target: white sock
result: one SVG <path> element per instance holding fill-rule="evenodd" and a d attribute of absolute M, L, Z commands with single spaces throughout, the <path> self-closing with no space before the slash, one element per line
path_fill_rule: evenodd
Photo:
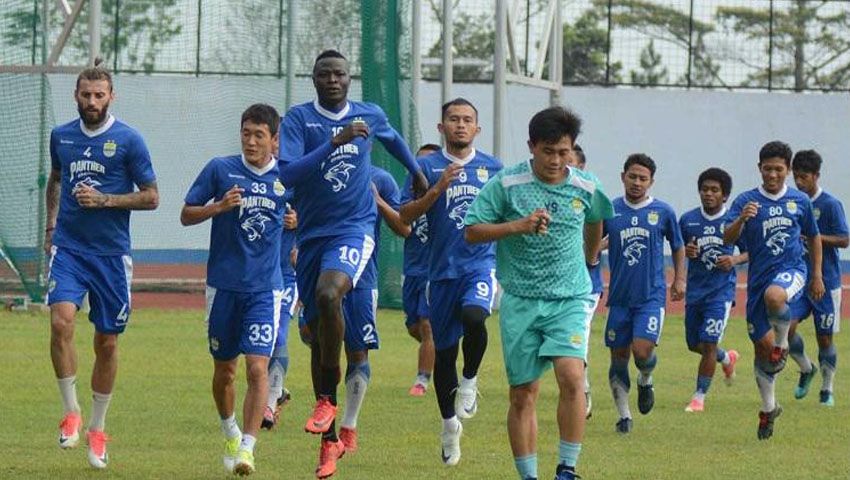
<path fill-rule="evenodd" d="M 762 402 L 762 412 L 771 412 L 776 408 L 775 395 L 775 384 L 774 379 L 761 373 L 757 370 L 755 375 Z"/>
<path fill-rule="evenodd" d="M 346 396 L 344 413 L 341 426 L 350 429 L 355 429 L 359 413 L 365 396 L 369 381 L 365 376 L 358 372 L 350 376 L 346 381 Z"/>
<path fill-rule="evenodd" d="M 700 392 L 695 392 L 693 396 L 694 399 L 704 402 L 705 394 L 706 393 Z"/>
<path fill-rule="evenodd" d="M 426 387 L 429 385 L 430 380 L 430 376 L 423 374 L 418 374 L 414 383 L 422 385 Z"/>
<path fill-rule="evenodd" d="M 821 390 L 833 392 L 833 383 L 835 374 L 835 370 L 831 365 L 821 364 L 822 380 L 822 386 Z"/>
<path fill-rule="evenodd" d="M 650 387 L 653 383 L 653 378 L 651 374 L 645 375 L 641 372 L 639 372 L 637 376 L 637 382 L 639 386 L 646 386 L 650 385 Z"/>
<path fill-rule="evenodd" d="M 790 355 L 798 365 L 800 367 L 801 373 L 810 373 L 812 370 L 812 363 L 808 356 L 804 353 L 790 352 Z"/>
<path fill-rule="evenodd" d="M 781 347 L 784 350 L 788 350 L 789 346 L 788 339 L 788 335 L 791 323 L 790 321 L 786 320 L 771 319 L 770 322 L 775 332 L 774 345 Z"/>
<path fill-rule="evenodd" d="M 239 450 L 246 450 L 250 452 L 253 452 L 256 443 L 256 439 L 254 436 L 247 434 L 243 434 L 241 440 Z"/>
<path fill-rule="evenodd" d="M 225 437 L 229 439 L 241 436 L 241 432 L 239 428 L 235 418 L 235 414 L 233 414 L 229 417 L 221 420 L 221 430 Z"/>
<path fill-rule="evenodd" d="M 284 371 L 281 365 L 276 362 L 272 364 L 268 376 L 269 386 L 267 400 L 267 406 L 273 410 L 276 408 L 278 398 L 280 398 L 283 392 L 284 380 Z"/>
<path fill-rule="evenodd" d="M 477 389 L 477 376 L 470 379 L 468 379 L 461 374 L 461 378 L 459 388 L 468 389 Z"/>
<path fill-rule="evenodd" d="M 632 418 L 629 406 L 629 392 L 623 384 L 618 380 L 614 379 L 610 381 L 610 385 L 614 401 L 620 418 Z"/>
<path fill-rule="evenodd" d="M 106 415 L 111 398 L 111 394 L 104 394 L 96 392 L 93 392 L 92 415 L 90 420 L 89 429 L 90 430 L 104 431 Z"/>
<path fill-rule="evenodd" d="M 728 366 L 731 362 L 731 358 L 727 351 L 720 363 L 725 366 Z"/>
<path fill-rule="evenodd" d="M 443 419 L 443 432 L 455 432 L 459 429 L 460 422 L 456 416 L 447 419 Z"/>
<path fill-rule="evenodd" d="M 78 403 L 76 389 L 76 376 L 71 376 L 69 377 L 57 379 L 57 381 L 62 401 L 63 409 L 65 414 L 73 412 L 80 412 L 80 407 Z"/>

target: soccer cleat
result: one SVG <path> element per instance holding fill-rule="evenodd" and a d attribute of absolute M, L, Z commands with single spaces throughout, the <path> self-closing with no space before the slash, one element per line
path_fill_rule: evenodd
<path fill-rule="evenodd" d="M 88 459 L 91 466 L 98 469 L 104 469 L 107 467 L 108 459 L 108 455 L 106 449 L 106 444 L 109 440 L 109 438 L 103 431 L 95 430 L 91 430 L 86 433 L 87 442 L 89 446 L 88 451 Z"/>
<path fill-rule="evenodd" d="M 722 369 L 724 374 L 725 379 L 724 380 L 727 385 L 731 386 L 736 375 L 735 368 L 737 362 L 739 358 L 739 353 L 735 350 L 728 350 L 727 354 L 729 361 L 729 365 L 722 365 Z"/>
<path fill-rule="evenodd" d="M 480 395 L 477 386 L 477 381 L 473 381 L 472 386 L 466 388 L 462 386 L 458 387 L 456 391 L 455 408 L 457 417 L 461 419 L 470 419 L 476 414 L 478 406 L 478 396 Z"/>
<path fill-rule="evenodd" d="M 316 477 L 320 479 L 328 478 L 336 473 L 336 464 L 338 459 L 342 458 L 345 453 L 345 446 L 341 440 L 334 441 L 330 440 L 322 440 L 321 443 L 319 457 L 319 463 L 316 469 Z"/>
<path fill-rule="evenodd" d="M 276 424 L 278 419 L 278 415 L 276 411 L 271 409 L 268 405 L 264 407 L 263 418 L 261 424 L 261 429 L 272 430 Z"/>
<path fill-rule="evenodd" d="M 327 432 L 335 418 L 337 410 L 337 406 L 331 404 L 329 398 L 324 396 L 319 398 L 315 406 L 312 414 L 305 426 L 305 431 L 316 434 L 319 434 Z"/>
<path fill-rule="evenodd" d="M 624 435 L 628 434 L 632 431 L 633 421 L 631 418 L 621 418 L 616 424 L 615 428 L 617 433 Z"/>
<path fill-rule="evenodd" d="M 66 414 L 60 423 L 59 428 L 59 444 L 60 448 L 65 449 L 73 448 L 78 445 L 80 436 L 79 433 L 82 423 L 82 419 L 80 413 L 76 412 L 71 412 Z"/>
<path fill-rule="evenodd" d="M 233 468 L 233 474 L 240 476 L 246 476 L 252 474 L 255 470 L 254 456 L 252 451 L 244 449 L 239 449 L 235 458 L 235 464 Z"/>
<path fill-rule="evenodd" d="M 638 386 L 638 406 L 640 413 L 645 415 L 651 412 L 654 406 L 654 392 L 653 385 L 649 384 L 651 385 Z"/>
<path fill-rule="evenodd" d="M 353 453 L 357 450 L 358 446 L 357 441 L 357 433 L 356 429 L 342 427 L 339 432 L 338 438 L 344 445 L 346 453 Z"/>
<path fill-rule="evenodd" d="M 417 382 L 409 389 L 409 396 L 420 397 L 425 395 L 427 391 L 427 387 L 421 383 Z"/>
<path fill-rule="evenodd" d="M 225 450 L 223 458 L 224 467 L 228 473 L 233 473 L 234 468 L 237 460 L 237 456 L 241 440 L 241 435 L 225 440 Z"/>
<path fill-rule="evenodd" d="M 704 400 L 699 399 L 694 396 L 691 401 L 687 407 L 685 407 L 685 412 L 693 413 L 694 412 L 704 412 Z"/>
<path fill-rule="evenodd" d="M 560 464 L 556 469 L 556 474 L 553 480 L 581 480 L 581 477 L 576 473 L 574 468 L 568 466 Z"/>
<path fill-rule="evenodd" d="M 798 384 L 795 389 L 794 393 L 795 399 L 802 399 L 808 394 L 811 383 L 814 378 L 816 373 L 818 372 L 818 368 L 813 364 L 811 366 L 811 371 L 807 373 L 801 372 L 799 377 Z"/>
<path fill-rule="evenodd" d="M 769 439 L 773 435 L 774 421 L 782 414 L 782 407 L 777 403 L 774 410 L 770 412 L 759 412 L 759 422 L 757 434 L 759 440 Z"/>
<path fill-rule="evenodd" d="M 456 422 L 457 426 L 457 430 L 454 432 L 444 430 L 441 434 L 441 459 L 446 466 L 454 466 L 458 464 L 461 457 L 460 440 L 463 429 L 461 422 Z"/>
<path fill-rule="evenodd" d="M 834 401 L 833 392 L 826 390 L 820 390 L 820 404 L 824 406 L 830 407 L 834 407 Z"/>
<path fill-rule="evenodd" d="M 778 363 L 782 362 L 786 359 L 788 354 L 788 350 L 784 349 L 779 346 L 774 346 L 770 354 L 770 363 Z"/>

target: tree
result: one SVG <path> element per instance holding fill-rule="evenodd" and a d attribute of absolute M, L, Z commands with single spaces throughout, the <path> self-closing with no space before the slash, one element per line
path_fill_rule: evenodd
<path fill-rule="evenodd" d="M 338 50 L 348 59 L 352 75 L 359 75 L 361 26 L 359 13 L 361 0 L 312 0 L 308 2 L 300 2 L 297 11 L 298 17 L 294 26 L 299 32 L 295 34 L 298 62 L 297 71 L 311 73 L 315 58 L 323 50 L 331 48 Z"/>
<path fill-rule="evenodd" d="M 493 71 L 493 58 L 495 50 L 495 17 L 492 12 L 475 14 L 459 10 L 459 0 L 455 0 L 453 14 L 453 55 L 456 61 L 461 60 L 463 64 L 454 66 L 453 71 L 453 78 L 462 81 L 484 81 L 492 79 Z M 442 25 L 442 6 L 435 0 L 429 0 L 429 5 L 438 25 Z M 442 54 L 442 34 L 428 51 L 427 56 L 434 58 L 440 58 Z M 424 68 L 423 76 L 427 78 L 441 78 L 441 64 Z"/>
<path fill-rule="evenodd" d="M 573 25 L 564 24 L 563 35 L 563 79 L 565 84 L 598 84 L 619 83 L 621 79 L 620 72 L 623 64 L 614 61 L 608 69 L 607 64 L 608 35 L 607 29 L 601 26 L 604 12 L 599 9 L 588 9 L 579 17 Z"/>
<path fill-rule="evenodd" d="M 662 65 L 662 56 L 655 49 L 654 44 L 654 40 L 650 40 L 648 44 L 642 51 L 640 55 L 640 63 L 641 71 L 631 71 L 630 74 L 631 83 L 642 86 L 652 86 L 666 83 L 668 80 L 668 69 Z"/>
<path fill-rule="evenodd" d="M 121 67 L 127 69 L 141 69 L 150 73 L 155 67 L 155 60 L 165 44 L 182 31 L 182 25 L 178 24 L 179 10 L 176 0 L 147 0 L 143 2 L 110 0 L 103 0 L 102 5 L 102 30 L 103 39 L 101 45 L 102 55 L 110 64 L 117 57 L 122 60 L 126 57 L 126 64 L 121 63 Z M 10 11 L 4 14 L 8 23 L 19 27 L 8 29 L 2 33 L 2 38 L 7 44 L 25 48 L 31 48 L 37 52 L 41 51 L 41 34 L 33 36 L 32 28 L 42 29 L 41 10 L 35 10 L 30 6 L 23 6 L 19 9 Z M 88 59 L 88 9 L 84 7 L 63 53 L 64 63 L 75 64 L 85 64 Z M 65 20 L 53 1 L 50 17 L 51 30 L 61 28 Z M 118 12 L 116 24 L 116 8 Z"/>
<path fill-rule="evenodd" d="M 850 13 L 844 4 L 836 6 L 834 2 L 795 0 L 787 10 L 776 8 L 771 12 L 770 8 L 736 7 L 719 7 L 717 11 L 718 22 L 728 30 L 742 35 L 747 39 L 764 43 L 767 56 L 772 55 L 772 70 L 766 58 L 763 64 L 755 65 L 738 56 L 739 60 L 757 70 L 748 76 L 743 84 L 790 88 L 799 91 L 809 88 L 846 88 L 850 83 Z M 771 31 L 773 36 L 773 52 L 769 51 Z"/>

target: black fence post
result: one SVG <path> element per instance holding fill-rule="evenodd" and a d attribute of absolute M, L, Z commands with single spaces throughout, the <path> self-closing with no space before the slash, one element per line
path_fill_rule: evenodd
<path fill-rule="evenodd" d="M 693 54 L 693 40 L 694 18 L 694 0 L 690 0 L 689 25 L 688 52 L 687 77 L 686 82 L 689 89 L 692 85 L 692 76 Z"/>
<path fill-rule="evenodd" d="M 198 0 L 197 7 L 197 22 L 196 45 L 196 60 L 195 75 L 197 78 L 200 74 L 200 59 L 201 55 L 200 51 L 201 47 L 201 29 L 202 21 L 201 23 L 202 9 L 202 1 Z"/>
<path fill-rule="evenodd" d="M 37 26 L 39 22 L 40 17 L 38 9 L 39 5 L 37 0 L 33 0 L 33 11 L 32 34 L 31 64 L 34 65 L 36 64 L 36 57 L 38 30 Z M 42 19 L 42 25 L 45 25 L 44 19 Z"/>
<path fill-rule="evenodd" d="M 277 72 L 277 76 L 279 79 L 282 78 L 282 61 L 283 51 L 282 53 L 283 45 L 283 16 L 284 0 L 279 0 L 279 13 L 278 20 L 279 24 L 278 37 L 278 53 Z M 291 48 L 291 46 L 287 45 L 287 48 Z M 291 26 L 287 26 L 287 28 L 291 28 Z M 291 6 L 286 7 L 291 9 Z"/>
<path fill-rule="evenodd" d="M 611 55 L 611 48 L 612 20 L 612 6 L 613 0 L 608 0 L 607 15 L 608 28 L 607 28 L 606 51 L 606 66 L 605 81 L 606 85 L 610 85 Z"/>
<path fill-rule="evenodd" d="M 113 33 L 113 72 L 118 72 L 119 41 L 120 21 L 120 7 L 121 5 L 120 0 L 115 0 L 114 23 L 115 23 Z"/>
<path fill-rule="evenodd" d="M 774 0 L 770 0 L 769 5 L 769 40 L 768 63 L 768 91 L 772 91 L 773 63 L 773 47 L 774 25 Z"/>

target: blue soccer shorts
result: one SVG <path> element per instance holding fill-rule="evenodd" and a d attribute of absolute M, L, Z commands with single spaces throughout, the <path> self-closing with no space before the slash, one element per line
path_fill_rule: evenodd
<path fill-rule="evenodd" d="M 271 357 L 276 343 L 280 320 L 283 290 L 275 290 L 256 292 L 239 292 L 206 286 L 206 295 L 209 351 L 216 360 L 229 361 L 241 354 Z"/>
<path fill-rule="evenodd" d="M 288 338 L 289 323 L 295 313 L 298 301 L 298 290 L 294 275 L 283 276 L 283 287 L 281 297 L 280 313 L 279 318 L 277 339 L 275 345 L 275 350 L 286 346 Z"/>
<path fill-rule="evenodd" d="M 402 293 L 402 299 L 405 316 L 405 324 L 408 328 L 417 323 L 422 319 L 429 319 L 429 314 L 428 303 L 426 294 L 428 281 L 426 276 L 410 276 L 406 275 L 403 280 Z"/>
<path fill-rule="evenodd" d="M 463 326 L 461 316 L 462 307 L 479 306 L 491 314 L 496 292 L 496 285 L 495 270 L 481 272 L 468 274 L 462 278 L 433 281 L 429 282 L 427 295 L 433 336 L 436 350 L 441 350 L 451 347 L 457 344 L 463 335 Z"/>
<path fill-rule="evenodd" d="M 379 349 L 379 340 L 376 322 L 378 295 L 378 289 L 360 288 L 355 288 L 346 295 L 343 302 L 343 311 L 345 323 L 345 334 L 344 338 L 346 349 L 350 351 L 361 351 Z"/>
<path fill-rule="evenodd" d="M 686 305 L 685 318 L 685 332 L 686 342 L 689 348 L 695 348 L 699 343 L 710 344 L 718 344 L 721 340 L 727 325 L 733 301 L 725 302 L 708 302 L 691 305 Z"/>
<path fill-rule="evenodd" d="M 791 318 L 797 320 L 802 321 L 812 314 L 814 321 L 816 334 L 821 336 L 826 335 L 832 335 L 840 331 L 841 296 L 842 292 L 841 286 L 837 288 L 827 291 L 821 300 L 817 301 L 812 300 L 808 295 L 801 295 L 800 298 L 791 304 Z"/>
<path fill-rule="evenodd" d="M 764 300 L 764 295 L 769 286 L 777 286 L 785 290 L 788 305 L 793 305 L 803 294 L 806 283 L 806 272 L 796 269 L 790 269 L 785 271 L 781 271 L 768 283 L 762 287 L 748 286 L 748 296 L 746 309 L 748 333 L 753 342 L 760 340 L 771 328 Z"/>
<path fill-rule="evenodd" d="M 630 346 L 634 338 L 641 338 L 649 341 L 657 345 L 660 341 L 665 317 L 665 310 L 663 305 L 653 303 L 636 307 L 609 306 L 609 310 L 607 319 L 605 345 L 610 348 L 620 348 Z"/>

